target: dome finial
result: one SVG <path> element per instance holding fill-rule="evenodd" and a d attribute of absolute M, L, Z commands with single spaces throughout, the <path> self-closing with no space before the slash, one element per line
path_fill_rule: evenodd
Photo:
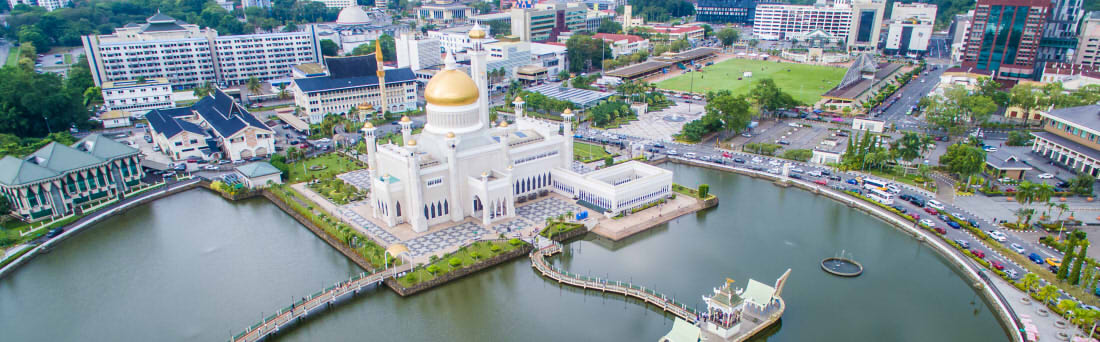
<path fill-rule="evenodd" d="M 486 37 L 486 33 L 483 29 L 479 24 L 475 23 L 473 27 L 468 33 L 469 38 L 474 39 L 483 39 Z"/>
<path fill-rule="evenodd" d="M 383 55 L 382 53 L 380 39 L 376 39 L 375 44 L 375 49 L 376 59 L 379 63 L 383 62 Z"/>
<path fill-rule="evenodd" d="M 447 49 L 447 51 L 444 59 L 445 65 L 444 69 L 448 70 L 455 69 L 456 67 L 457 62 L 456 62 L 455 58 L 450 49 Z"/>

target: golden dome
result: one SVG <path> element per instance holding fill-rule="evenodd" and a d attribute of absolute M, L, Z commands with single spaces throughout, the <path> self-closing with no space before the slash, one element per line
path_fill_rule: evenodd
<path fill-rule="evenodd" d="M 370 129 L 375 127 L 374 126 L 372 123 L 368 122 L 367 121 L 364 125 L 364 128 Z"/>
<path fill-rule="evenodd" d="M 510 125 L 506 122 L 508 121 L 502 121 L 499 125 L 499 127 L 504 128 L 508 127 Z"/>
<path fill-rule="evenodd" d="M 469 38 L 474 39 L 484 39 L 486 36 L 486 32 L 478 26 L 475 26 L 468 34 Z"/>
<path fill-rule="evenodd" d="M 442 106 L 458 106 L 471 104 L 476 102 L 479 96 L 479 91 L 477 86 L 474 82 L 465 72 L 455 69 L 447 69 L 439 72 L 431 78 L 426 86 L 424 94 L 427 102 L 430 104 Z"/>
<path fill-rule="evenodd" d="M 514 101 L 515 102 L 523 102 L 523 99 L 521 97 L 517 96 Z"/>
<path fill-rule="evenodd" d="M 407 247 L 403 244 L 397 243 L 386 248 L 386 253 L 388 253 L 392 256 L 397 256 L 404 253 L 408 253 L 409 251 Z"/>
<path fill-rule="evenodd" d="M 407 116 L 402 116 L 402 119 L 401 117 L 400 122 L 409 122 L 412 120 Z"/>
<path fill-rule="evenodd" d="M 484 172 L 480 175 L 483 177 L 487 177 L 489 176 L 489 172 L 485 171 L 487 172 Z"/>
<path fill-rule="evenodd" d="M 417 145 L 417 141 L 414 139 L 410 139 L 406 145 L 409 146 L 415 146 Z"/>
<path fill-rule="evenodd" d="M 451 138 L 455 138 L 455 133 L 453 132 L 450 132 L 446 133 L 446 138 L 451 139 Z"/>
<path fill-rule="evenodd" d="M 567 115 L 571 115 L 572 114 L 572 110 L 570 108 L 566 108 L 563 112 L 563 114 Z"/>

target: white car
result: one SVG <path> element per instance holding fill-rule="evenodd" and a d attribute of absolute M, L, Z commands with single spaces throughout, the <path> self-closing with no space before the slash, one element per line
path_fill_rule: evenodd
<path fill-rule="evenodd" d="M 781 163 L 777 160 L 770 160 L 769 163 L 770 165 L 775 166 L 779 166 Z"/>
<path fill-rule="evenodd" d="M 767 171 L 772 174 L 777 174 L 777 176 L 780 172 L 781 171 L 777 168 L 772 168 Z"/>
<path fill-rule="evenodd" d="M 931 227 L 934 226 L 934 222 L 932 220 L 928 219 L 922 219 L 918 222 L 923 226 L 927 227 Z"/>
<path fill-rule="evenodd" d="M 988 232 L 990 236 L 990 237 L 999 242 L 1004 242 L 1007 240 L 1007 236 L 1003 235 L 1005 234 L 999 231 L 992 230 Z"/>
<path fill-rule="evenodd" d="M 218 166 L 216 165 L 205 165 L 204 164 L 203 169 L 208 170 L 217 170 L 218 168 Z"/>
<path fill-rule="evenodd" d="M 752 163 L 762 163 L 763 161 L 763 159 L 759 157 L 755 157 L 751 159 Z"/>
<path fill-rule="evenodd" d="M 800 124 L 793 122 L 787 124 L 791 127 L 800 128 L 803 127 Z"/>
<path fill-rule="evenodd" d="M 1026 254 L 1026 250 L 1020 245 L 1016 243 L 1012 243 L 1010 246 L 1011 249 L 1020 254 Z"/>
<path fill-rule="evenodd" d="M 667 155 L 674 156 L 678 155 L 678 152 L 675 150 L 668 150 L 666 153 Z"/>
<path fill-rule="evenodd" d="M 1014 280 L 1018 278 L 1018 274 L 1015 270 L 1009 269 L 1008 268 L 1005 272 L 1005 273 L 1009 278 Z"/>
<path fill-rule="evenodd" d="M 793 168 L 789 170 L 791 171 L 789 172 L 794 173 L 803 173 L 804 171 L 803 169 L 799 168 Z"/>
<path fill-rule="evenodd" d="M 695 158 L 696 154 L 692 152 L 688 152 L 684 154 L 685 157 L 690 158 Z"/>
<path fill-rule="evenodd" d="M 1054 176 L 1052 174 L 1048 173 L 1042 173 L 1037 176 L 1037 178 L 1042 179 L 1052 179 Z"/>
<path fill-rule="evenodd" d="M 944 209 L 944 205 L 940 202 L 936 200 L 929 200 L 926 204 L 927 206 L 937 210 L 942 210 Z"/>

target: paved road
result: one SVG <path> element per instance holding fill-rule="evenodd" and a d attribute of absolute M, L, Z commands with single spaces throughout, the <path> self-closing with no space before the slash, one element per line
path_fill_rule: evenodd
<path fill-rule="evenodd" d="M 910 81 L 907 85 L 903 87 L 887 100 L 887 103 L 894 98 L 898 99 L 896 103 L 887 107 L 880 106 L 876 109 L 883 111 L 877 118 L 885 121 L 889 123 L 897 124 L 898 130 L 924 130 L 923 120 L 918 120 L 916 116 L 906 115 L 906 112 L 918 103 L 922 97 L 923 98 L 933 91 L 938 83 L 940 76 L 946 70 L 947 66 L 929 64 L 926 70 L 934 68 L 936 70 L 931 70 Z"/>

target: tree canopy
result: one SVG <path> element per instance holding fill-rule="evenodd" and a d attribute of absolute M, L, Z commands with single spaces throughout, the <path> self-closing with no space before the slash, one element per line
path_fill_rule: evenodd
<path fill-rule="evenodd" d="M 324 39 L 320 41 L 321 52 L 323 56 L 337 56 L 339 53 L 339 46 L 333 41 L 329 39 Z"/>
<path fill-rule="evenodd" d="M 945 91 L 944 95 L 935 95 L 920 99 L 920 106 L 924 109 L 926 121 L 939 129 L 947 131 L 949 135 L 960 135 L 973 125 L 984 123 L 997 108 L 997 106 L 990 97 L 984 96 L 978 93 L 972 93 L 960 85 L 953 85 Z"/>
<path fill-rule="evenodd" d="M 980 148 L 967 144 L 958 143 L 948 146 L 945 154 L 941 156 L 939 161 L 941 165 L 946 166 L 950 172 L 969 177 L 977 174 L 981 172 L 985 164 L 985 160 L 986 152 Z"/>
<path fill-rule="evenodd" d="M 51 132 L 66 132 L 71 126 L 87 127 L 90 113 L 83 103 L 83 96 L 86 88 L 82 88 L 84 81 L 80 80 L 65 81 L 60 75 L 53 73 L 37 73 L 31 68 L 6 66 L 0 69 L 0 133 L 12 134 L 21 137 L 42 137 Z"/>
<path fill-rule="evenodd" d="M 714 35 L 719 39 L 723 46 L 730 46 L 739 39 L 739 33 L 736 29 L 730 28 L 724 28 L 720 30 Z"/>
<path fill-rule="evenodd" d="M 570 72 L 577 73 L 581 73 L 586 71 L 595 66 L 601 66 L 604 58 L 613 56 L 609 45 L 601 39 L 596 39 L 589 35 L 577 34 L 572 36 L 566 41 L 567 55 L 569 63 L 568 68 Z"/>
<path fill-rule="evenodd" d="M 668 22 L 674 17 L 679 17 L 690 16 L 695 14 L 694 6 L 689 2 L 682 0 L 630 0 L 629 4 L 633 6 L 634 16 L 643 18 L 648 22 L 652 21 L 661 22 Z"/>
<path fill-rule="evenodd" d="M 792 108 L 801 104 L 793 98 L 790 94 L 785 92 L 777 86 L 773 80 L 769 78 L 764 78 L 755 84 L 749 93 L 754 102 L 761 111 L 775 115 L 779 109 Z"/>
<path fill-rule="evenodd" d="M 377 41 L 381 41 L 381 49 L 384 61 L 396 61 L 396 47 L 395 38 L 387 34 L 382 34 Z M 355 56 L 371 54 L 375 52 L 375 46 L 376 41 L 370 41 L 370 42 L 358 45 L 352 50 L 350 54 Z"/>

